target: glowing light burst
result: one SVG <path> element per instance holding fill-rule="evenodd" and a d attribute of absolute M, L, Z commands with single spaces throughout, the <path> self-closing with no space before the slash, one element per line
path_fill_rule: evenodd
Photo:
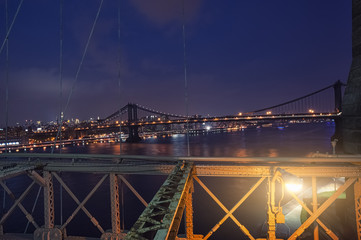
<path fill-rule="evenodd" d="M 295 193 L 301 192 L 301 191 L 303 187 L 304 186 L 300 183 L 286 183 L 285 185 L 288 190 Z"/>

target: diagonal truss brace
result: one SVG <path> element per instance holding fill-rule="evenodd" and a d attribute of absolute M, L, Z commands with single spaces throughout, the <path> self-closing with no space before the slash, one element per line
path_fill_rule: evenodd
<path fill-rule="evenodd" d="M 125 183 L 125 184 L 132 192 L 139 200 L 140 201 L 141 201 L 144 206 L 147 207 L 148 205 L 148 204 L 142 197 L 135 189 L 126 179 L 124 176 L 120 175 L 117 176 Z"/>
<path fill-rule="evenodd" d="M 242 198 L 231 210 L 228 210 L 220 201 L 204 184 L 197 176 L 194 176 L 194 178 L 201 186 L 212 198 L 226 213 L 226 214 L 210 231 L 203 239 L 207 239 L 216 231 L 217 231 L 220 226 L 229 218 L 231 218 L 241 230 L 249 239 L 253 240 L 255 239 L 250 233 L 247 228 L 243 225 L 233 216 L 233 212 L 236 211 L 239 206 L 254 192 L 265 179 L 267 177 L 263 177 L 257 181 L 257 182 Z"/>
<path fill-rule="evenodd" d="M 0 221 L 0 224 L 1 226 L 12 213 L 15 210 L 16 206 L 19 206 L 20 208 L 24 213 L 27 212 L 21 203 L 28 194 L 32 188 L 35 184 L 35 181 L 33 181 L 28 187 L 21 195 L 18 199 L 14 199 L 15 201 L 11 208 L 9 209 L 7 213 L 4 214 Z M 1 182 L 3 186 L 4 187 L 3 183 Z M 33 225 L 36 227 L 37 223 L 36 225 Z M 24 209 L 25 211 L 25 212 L 23 211 Z M 30 219 L 29 217 L 28 219 Z M 30 214 L 29 215 L 30 217 Z"/>
<path fill-rule="evenodd" d="M 90 213 L 84 206 L 85 204 L 97 190 L 107 177 L 109 175 L 104 175 L 91 191 L 81 203 L 79 200 L 61 178 L 54 172 L 53 171 L 53 175 L 73 199 L 78 205 L 78 206 L 67 220 L 61 227 L 62 231 L 73 219 L 80 209 L 82 209 L 87 216 L 88 216 L 91 221 L 98 229 L 101 233 L 104 233 L 104 229 L 100 226 L 98 222 Z"/>
<path fill-rule="evenodd" d="M 185 199 L 190 187 L 192 169 L 193 165 L 190 163 L 179 162 L 155 195 L 151 201 L 128 233 L 125 239 L 138 239 L 136 240 L 145 239 L 175 239 L 185 205 Z"/>
<path fill-rule="evenodd" d="M 337 198 L 340 195 L 352 185 L 356 180 L 356 178 L 349 178 L 345 183 L 344 185 L 343 185 L 329 198 L 303 223 L 288 239 L 289 240 L 295 240 L 315 221 Z"/>
<path fill-rule="evenodd" d="M 313 213 L 302 200 L 299 199 L 296 194 L 286 188 L 291 196 L 308 212 L 308 214 L 312 215 Z M 316 222 L 325 230 L 326 234 L 327 234 L 334 240 L 338 240 L 339 238 L 328 228 L 327 227 L 321 220 L 317 219 L 316 218 Z"/>
<path fill-rule="evenodd" d="M 20 209 L 24 214 L 28 220 L 28 221 L 32 223 L 37 230 L 39 227 L 39 226 L 35 221 L 33 217 L 25 208 L 21 203 L 20 201 L 18 205 L 18 206 Z M 8 188 L 4 182 L 0 181 L 0 184 L 8 194 L 15 202 L 16 200 L 16 198 L 12 191 Z"/>

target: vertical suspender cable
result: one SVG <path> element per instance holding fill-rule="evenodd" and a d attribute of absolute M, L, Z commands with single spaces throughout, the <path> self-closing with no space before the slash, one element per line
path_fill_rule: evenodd
<path fill-rule="evenodd" d="M 100 13 L 104 0 L 101 0 L 93 25 L 87 41 L 82 57 L 76 73 L 76 75 L 71 88 L 69 96 L 68 96 L 66 104 L 64 110 L 64 114 L 68 107 L 75 87 L 75 83 L 77 82 L 80 72 L 80 71 L 86 55 L 88 47 L 89 47 L 90 41 L 92 37 L 97 21 L 99 17 Z"/>
<path fill-rule="evenodd" d="M 121 24 L 120 15 L 121 15 L 120 11 L 121 5 L 121 1 L 119 0 L 118 5 L 118 22 L 117 26 L 118 28 L 117 32 L 118 38 L 118 54 L 117 58 L 118 62 L 118 77 L 119 95 L 119 148 L 120 150 L 119 155 L 123 154 L 122 153 L 122 140 L 121 123 L 122 117 L 121 113 L 122 103 L 121 105 L 122 100 L 121 83 L 121 31 L 120 33 Z"/>
<path fill-rule="evenodd" d="M 8 102 L 9 94 L 8 96 L 9 90 L 9 49 L 8 34 L 5 40 L 6 42 L 6 70 L 5 97 L 5 128 L 6 126 L 5 133 L 5 153 L 8 152 L 8 109 L 9 111 Z M 8 19 L 8 1 L 6 0 L 5 3 L 5 8 L 6 14 L 5 12 L 6 18 L 5 20 L 6 24 L 6 32 L 9 32 Z"/>
<path fill-rule="evenodd" d="M 62 125 L 63 121 L 63 103 L 62 105 L 63 98 L 62 100 L 63 92 L 63 0 L 60 0 L 59 5 L 59 21 L 60 25 L 59 32 L 59 119 L 59 125 Z M 63 223 L 63 188 L 61 184 L 60 184 L 59 188 L 60 206 L 60 225 L 64 224 Z M 60 130 L 59 141 L 59 152 L 61 155 L 62 147 L 62 139 L 61 132 Z M 54 152 L 55 146 L 52 149 L 52 153 Z"/>
<path fill-rule="evenodd" d="M 70 103 L 71 98 L 75 88 L 75 85 L 79 77 L 80 71 L 82 67 L 92 36 L 98 19 L 101 11 L 104 0 L 101 0 L 95 19 L 92 26 L 91 31 L 88 37 L 85 48 L 83 52 L 81 60 L 79 65 L 77 69 L 76 75 L 73 81 L 68 98 L 67 99 L 63 112 L 62 111 L 63 119 Z M 57 135 L 54 144 L 53 148 L 54 148 L 61 132 L 62 125 L 62 121 L 59 125 Z"/>
<path fill-rule="evenodd" d="M 15 22 L 17 16 L 20 10 L 24 0 L 21 0 L 19 4 L 16 12 L 13 19 L 11 24 L 9 28 L 7 30 L 5 38 L 1 46 L 0 50 L 0 54 L 1 54 L 4 47 L 8 39 L 10 33 Z"/>
<path fill-rule="evenodd" d="M 119 155 L 123 154 L 122 153 L 122 134 L 121 130 L 122 120 L 122 116 L 121 112 L 122 106 L 122 94 L 121 89 L 122 91 L 121 80 L 121 0 L 119 0 L 118 2 L 118 6 L 117 21 L 118 19 L 117 25 L 118 47 L 118 54 L 117 58 L 118 62 L 118 76 L 119 96 L 119 151 L 120 149 Z M 124 232 L 125 228 L 125 215 L 124 208 L 125 210 L 124 203 L 124 186 L 123 181 L 120 182 L 121 198 L 121 206 L 122 210 L 121 223 L 121 228 Z"/>
<path fill-rule="evenodd" d="M 182 0 L 182 16 L 183 20 L 182 25 L 183 47 L 183 54 L 184 72 L 184 76 L 185 96 L 185 107 L 187 120 L 186 125 L 186 132 L 187 150 L 187 156 L 190 156 L 190 152 L 189 133 L 189 111 L 188 92 L 187 72 L 186 45 L 185 26 L 185 11 L 184 0 Z"/>
<path fill-rule="evenodd" d="M 34 215 L 33 214 L 35 210 L 35 208 L 37 204 L 37 202 L 39 198 L 40 193 L 42 189 L 42 186 L 40 186 L 35 200 L 34 204 L 32 208 L 32 210 L 30 215 Z M 30 223 L 29 219 L 26 226 L 26 227 L 24 231 L 24 233 L 25 235 L 27 231 Z"/>
<path fill-rule="evenodd" d="M 63 0 L 60 0 L 59 11 L 59 107 L 58 126 L 63 126 L 62 125 L 63 119 L 63 108 L 62 104 L 63 86 Z M 59 137 L 59 145 L 60 143 L 59 149 L 59 153 L 61 153 L 61 139 L 62 141 L 61 134 L 61 127 L 60 128 L 60 134 L 58 130 L 58 133 L 55 140 L 54 145 L 51 150 L 52 155 L 53 153 L 58 139 Z"/>
<path fill-rule="evenodd" d="M 59 105 L 60 114 L 60 118 L 59 118 L 62 123 L 63 119 L 62 105 L 63 85 L 63 0 L 60 0 L 59 13 L 59 19 L 60 23 L 59 36 L 60 37 L 59 42 L 59 99 L 60 107 Z M 62 147 L 61 143 L 62 139 L 62 137 L 60 133 L 59 140 L 60 145 L 59 148 L 59 153 L 61 153 Z"/>
<path fill-rule="evenodd" d="M 6 94 L 6 107 L 5 105 L 6 110 L 5 125 L 6 125 L 5 136 L 5 154 L 7 151 L 8 133 L 8 74 L 9 70 L 8 61 L 8 40 L 6 37 L 6 44 L 7 48 L 6 53 Z M 8 1 L 6 0 L 5 3 L 6 26 L 6 30 L 8 33 Z M 4 188 L 3 189 L 3 199 L 2 210 L 2 214 L 5 213 L 6 201 L 6 192 Z M 4 181 L 5 186 L 6 185 L 6 181 Z"/>

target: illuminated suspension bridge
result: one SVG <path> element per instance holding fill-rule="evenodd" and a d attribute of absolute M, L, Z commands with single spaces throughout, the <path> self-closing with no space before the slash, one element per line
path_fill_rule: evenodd
<path fill-rule="evenodd" d="M 139 141 L 138 130 L 139 126 L 160 125 L 183 124 L 189 123 L 192 124 L 208 122 L 221 122 L 264 121 L 296 120 L 301 119 L 335 119 L 341 116 L 342 108 L 342 87 L 345 86 L 340 80 L 331 85 L 301 97 L 276 105 L 245 113 L 239 113 L 234 115 L 220 116 L 211 116 L 203 117 L 199 115 L 191 116 L 186 116 L 163 112 L 152 109 L 136 104 L 130 103 L 120 109 L 104 119 L 99 121 L 97 125 L 107 125 L 112 128 L 122 126 L 128 128 L 129 137 L 128 139 L 130 142 Z M 124 114 L 128 114 L 127 120 L 119 123 L 119 117 Z M 118 122 L 119 125 L 113 123 Z M 109 125 L 111 122 L 114 125 Z"/>
<path fill-rule="evenodd" d="M 104 240 L 137 239 L 210 239 L 223 227 L 226 221 L 231 221 L 239 230 L 239 238 L 248 239 L 270 240 L 283 239 L 293 240 L 302 237 L 306 232 L 311 234 L 314 239 L 351 239 L 346 236 L 361 238 L 361 179 L 360 156 L 337 156 L 298 158 L 230 158 L 174 157 L 110 155 L 52 154 L 20 154 L 2 153 L 0 157 L 0 184 L 3 189 L 3 203 L 12 203 L 3 207 L 0 222 L 0 239 L 33 239 L 50 240 L 99 238 Z M 240 115 L 233 115 L 221 117 L 192 117 L 163 113 L 130 103 L 102 121 L 113 121 L 120 115 L 128 113 L 128 118 L 125 124 L 133 138 L 137 139 L 138 127 L 142 124 L 159 124 L 188 123 L 199 121 L 242 121 L 266 119 L 315 118 L 337 118 L 340 114 L 347 121 L 351 122 L 360 116 L 352 112 L 352 104 L 357 105 L 358 88 L 353 74 L 350 78 L 345 94 L 347 103 L 341 104 L 341 82 L 297 99 Z M 198 232 L 194 215 L 196 208 L 194 198 L 203 190 L 209 197 L 209 201 L 214 202 L 223 214 L 220 218 L 213 219 L 214 224 L 206 231 Z M 230 208 L 225 200 L 213 190 L 211 184 L 207 183 L 208 178 L 224 179 L 239 178 L 251 182 L 249 189 L 233 195 L 236 199 Z M 120 186 L 126 186 L 136 197 L 143 206 L 143 210 L 129 228 L 125 228 L 121 215 L 124 214 L 123 193 Z M 306 212 L 304 221 L 292 232 L 285 237 L 279 237 L 277 228 L 288 221 L 286 214 L 293 210 L 286 207 L 285 199 L 291 199 Z M 145 199 L 132 182 L 125 176 L 163 176 L 164 181 L 151 198 Z M 265 197 L 264 205 L 256 207 L 266 219 L 266 231 L 263 233 L 254 228 L 253 223 L 242 221 L 237 214 L 240 208 L 248 220 L 250 212 L 244 212 L 258 203 L 253 196 L 257 192 Z M 334 222 L 329 218 L 321 218 L 343 194 L 345 197 L 343 231 L 338 230 L 339 222 Z M 80 214 L 85 214 L 86 219 L 98 230 L 98 235 L 89 237 L 76 236 L 69 230 L 87 223 L 75 221 Z M 81 175 L 88 174 L 87 185 L 93 184 L 86 195 L 82 196 L 65 178 L 65 174 Z M 353 0 L 353 4 L 355 29 L 354 59 L 360 56 L 360 1 Z M 338 186 L 329 196 L 319 199 L 317 192 L 319 180 L 328 180 L 333 181 L 340 178 Z M 304 183 L 310 191 L 311 203 L 307 203 L 287 185 L 295 185 Z M 327 90 L 334 90 L 336 101 L 322 101 Z M 94 205 L 88 204 L 99 191 L 105 199 Z M 146 121 L 145 117 L 150 113 L 164 118 L 159 120 Z M 15 233 L 8 230 L 15 226 L 22 227 L 20 223 L 24 223 L 24 231 Z M 351 71 L 358 72 L 360 60 L 355 59 Z M 72 204 L 62 205 L 64 193 Z M 22 183 L 21 189 L 15 189 L 14 180 Z M 350 128 L 351 135 L 360 130 Z M 6 35 L 6 43 L 12 24 Z M 180 227 L 184 221 L 184 232 Z M 202 198 L 202 206 L 207 202 Z M 206 212 L 215 211 L 213 207 Z M 144 116 L 138 110 L 146 112 Z M 143 184 L 149 186 L 149 180 Z M 80 63 L 76 79 L 81 67 Z M 126 209 L 134 213 L 136 210 Z M 0 51 L 5 48 L 2 44 Z"/>
<path fill-rule="evenodd" d="M 84 127 L 75 127 L 74 131 L 77 132 L 76 136 L 85 136 L 94 134 L 100 131 L 104 133 L 109 132 L 117 132 L 120 128 L 129 134 L 127 142 L 136 142 L 140 141 L 139 132 L 139 127 L 156 126 L 168 126 L 166 129 L 171 125 L 189 124 L 190 128 L 195 129 L 195 125 L 200 123 L 243 122 L 265 122 L 286 121 L 313 120 L 332 119 L 336 121 L 341 117 L 342 111 L 342 95 L 344 83 L 338 81 L 331 85 L 301 97 L 279 104 L 269 107 L 247 112 L 224 116 L 200 116 L 202 115 L 186 116 L 172 113 L 168 113 L 149 108 L 135 103 L 129 103 L 104 119 L 99 120 L 90 126 Z M 57 130 L 45 130 L 37 133 L 37 135 L 55 135 Z M 125 120 L 120 120 L 125 116 Z M 336 128 L 341 127 L 337 124 Z"/>
<path fill-rule="evenodd" d="M 361 236 L 361 217 L 358 213 L 361 200 L 359 157 L 339 157 L 333 156 L 305 158 L 218 158 L 196 157 L 175 157 L 80 154 L 16 154 L 6 153 L 1 155 L 0 184 L 4 190 L 4 202 L 11 202 L 0 219 L 1 239 L 52 239 L 56 240 L 67 239 L 88 239 L 66 230 L 79 224 L 76 218 L 82 211 L 97 231 L 99 239 L 211 239 L 227 220 L 236 225 L 239 230 L 239 237 L 245 239 L 277 239 L 277 226 L 288 223 L 287 215 L 293 210 L 286 207 L 291 201 L 300 206 L 307 212 L 308 216 L 293 233 L 289 233 L 287 239 L 296 239 L 306 232 L 313 232 L 315 239 L 326 234 L 329 239 L 342 239 L 344 233 L 339 231 L 334 223 L 320 218 L 337 200 L 342 194 L 346 194 L 345 210 L 354 205 L 356 214 L 352 221 L 348 220 L 345 224 L 352 225 L 351 230 L 357 228 L 357 235 Z M 96 127 L 116 121 L 120 115 L 128 113 L 128 121 L 122 124 L 127 127 L 136 135 L 138 126 L 154 124 L 183 124 L 187 122 L 248 121 L 318 118 L 340 118 L 340 100 L 337 93 L 341 92 L 342 83 L 336 81 L 334 85 L 288 102 L 248 113 L 219 117 L 189 117 L 161 112 L 135 104 L 128 104 L 99 123 Z M 199 191 L 204 191 L 209 197 L 208 201 L 214 202 L 223 212 L 223 216 L 214 220 L 214 226 L 205 232 L 197 232 L 194 220 L 195 203 L 193 199 Z M 223 203 L 222 196 L 217 196 L 207 182 L 208 178 L 225 179 L 251 179 L 252 183 L 239 199 L 235 199 L 236 204 L 230 207 Z M 260 192 L 266 200 L 264 213 L 267 223 L 267 229 L 264 233 L 254 230 L 254 223 L 244 222 L 235 213 L 241 209 L 255 207 L 252 196 Z M 126 176 L 147 176 L 147 175 L 167 177 L 151 199 L 144 198 L 138 188 Z M 124 192 L 120 190 L 120 186 L 126 186 L 143 206 L 144 210 L 130 228 L 125 228 L 124 220 L 121 216 L 126 211 L 136 211 L 136 209 L 124 209 Z M 85 197 L 78 196 L 77 191 L 72 189 L 72 183 L 63 178 L 63 174 L 77 175 L 78 173 L 95 175 L 96 181 Z M 338 189 L 325 200 L 319 201 L 317 193 L 317 181 L 343 179 Z M 7 223 L 17 211 L 25 217 L 26 227 L 22 234 L 7 232 Z M 304 183 L 304 188 L 311 189 L 312 206 L 303 201 L 301 197 L 286 185 Z M 315 105 L 315 101 L 320 103 L 318 95 L 328 90 L 334 91 L 334 104 Z M 87 205 L 98 191 L 107 192 L 109 198 L 96 207 Z M 27 184 L 21 192 L 16 194 L 7 183 L 20 178 Z M 97 211 L 106 212 L 110 219 L 95 217 Z M 73 204 L 62 205 L 64 195 L 71 199 Z M 67 215 L 57 208 L 73 206 L 73 210 L 67 211 Z M 149 114 L 153 115 L 154 121 L 147 121 Z M 42 207 L 40 214 L 34 211 Z M 182 220 L 185 226 L 180 230 Z M 63 189 L 61 197 L 58 189 Z M 143 110 L 144 116 L 137 113 Z M 309 109 L 322 110 L 310 112 Z M 354 189 L 354 197 L 350 192 Z M 28 207 L 33 203 L 32 210 Z"/>

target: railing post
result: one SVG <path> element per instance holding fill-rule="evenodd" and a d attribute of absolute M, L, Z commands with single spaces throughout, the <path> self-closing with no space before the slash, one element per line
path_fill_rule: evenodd
<path fill-rule="evenodd" d="M 54 198 L 53 185 L 52 176 L 50 172 L 46 171 L 44 171 L 44 176 L 43 176 L 45 181 L 44 194 L 44 227 L 49 229 L 54 227 Z"/>
<path fill-rule="evenodd" d="M 52 176 L 51 172 L 45 171 L 43 173 L 43 179 L 45 180 L 44 193 L 44 224 L 43 228 L 40 228 L 34 231 L 34 240 L 61 240 L 62 238 L 62 233 L 59 228 L 54 228 L 54 198 L 53 183 Z"/>
<path fill-rule="evenodd" d="M 267 240 L 276 240 L 276 220 L 275 215 L 273 212 L 274 209 L 272 209 L 274 205 L 275 185 L 274 180 L 273 182 L 273 177 L 269 177 L 268 180 L 268 208 L 267 213 L 268 219 L 268 223 Z"/>
<path fill-rule="evenodd" d="M 317 181 L 316 177 L 312 177 L 312 199 L 313 213 L 315 213 L 316 212 L 318 207 L 317 190 Z M 314 230 L 314 240 L 319 240 L 319 228 L 316 222 L 313 224 L 315 225 Z"/>
<path fill-rule="evenodd" d="M 185 214 L 186 232 L 186 236 L 188 240 L 192 240 L 194 238 L 193 225 L 193 194 L 194 190 L 193 179 L 191 179 L 189 192 L 187 193 L 185 205 Z"/>
<path fill-rule="evenodd" d="M 119 189 L 118 180 L 117 176 L 113 173 L 111 173 L 110 176 L 110 191 L 111 209 L 111 213 L 112 229 L 112 233 L 119 233 L 121 232 L 120 225 L 120 221 L 119 202 Z"/>
<path fill-rule="evenodd" d="M 356 222 L 357 230 L 357 234 L 358 240 L 361 240 L 361 180 L 359 177 L 358 179 L 354 185 L 354 190 L 355 208 Z"/>
<path fill-rule="evenodd" d="M 109 174 L 110 186 L 110 193 L 111 215 L 111 219 L 112 227 L 111 232 L 108 231 L 103 234 L 102 233 L 101 239 L 104 240 L 119 240 L 124 238 L 126 234 L 122 233 L 121 234 L 120 220 L 119 199 L 119 189 L 118 178 L 116 174 L 115 173 L 111 173 Z"/>

